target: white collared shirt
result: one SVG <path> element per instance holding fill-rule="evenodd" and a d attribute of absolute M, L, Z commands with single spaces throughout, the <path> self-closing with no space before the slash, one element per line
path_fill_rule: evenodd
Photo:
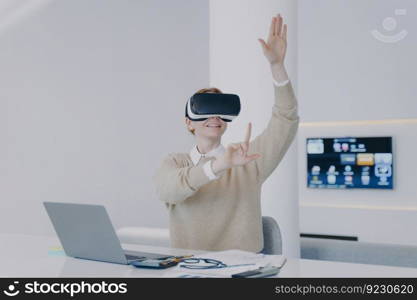
<path fill-rule="evenodd" d="M 196 145 L 191 149 L 190 154 L 191 159 L 194 165 L 198 164 L 201 158 L 206 157 L 217 157 L 223 154 L 224 154 L 225 150 L 224 146 L 220 144 L 217 148 L 213 149 L 207 153 L 205 154 L 201 154 L 198 150 L 197 145 Z M 211 180 L 218 179 L 219 177 L 213 172 L 211 164 L 213 162 L 210 160 L 203 165 L 203 170 L 207 177 Z"/>
<path fill-rule="evenodd" d="M 286 80 L 281 82 L 277 82 L 274 78 L 272 79 L 275 86 L 276 85 L 277 87 L 281 87 L 284 86 L 289 83 L 289 79 Z"/>

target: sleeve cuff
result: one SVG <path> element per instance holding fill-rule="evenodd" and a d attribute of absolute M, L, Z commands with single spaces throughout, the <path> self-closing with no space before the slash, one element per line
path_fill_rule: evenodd
<path fill-rule="evenodd" d="M 289 83 L 289 79 L 288 79 L 284 81 L 280 82 L 276 81 L 274 78 L 272 79 L 275 86 L 280 87 L 287 85 Z"/>
<path fill-rule="evenodd" d="M 211 163 L 212 163 L 212 160 L 210 160 L 203 165 L 203 170 L 205 174 L 210 180 L 214 180 L 219 178 L 218 175 L 217 177 L 213 171 Z"/>

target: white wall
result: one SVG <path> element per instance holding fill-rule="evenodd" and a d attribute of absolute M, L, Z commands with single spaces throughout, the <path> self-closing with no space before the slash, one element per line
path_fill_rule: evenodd
<path fill-rule="evenodd" d="M 273 100 L 273 88 L 269 66 L 259 45 L 258 38 L 266 38 L 272 17 L 278 13 L 282 14 L 288 24 L 288 30 L 289 44 L 286 65 L 295 88 L 297 86 L 296 73 L 297 26 L 296 17 L 296 1 L 290 0 L 283 1 L 263 0 L 258 1 L 248 0 L 210 0 L 210 84 L 219 88 L 225 92 L 236 93 L 241 97 L 242 105 L 241 115 L 229 127 L 224 137 L 223 144 L 243 140 L 246 124 L 251 121 L 253 125 L 253 138 L 265 128 L 270 117 Z M 262 197 L 262 206 L 263 214 L 274 217 L 278 222 L 283 233 L 283 251 L 285 255 L 292 257 L 299 256 L 298 221 L 297 183 L 296 170 L 296 148 L 294 144 L 278 168 L 263 186 Z"/>
<path fill-rule="evenodd" d="M 53 1 L 30 14 L 23 14 L 2 29 L 0 41 L 0 232 L 45 234 L 54 232 L 41 204 L 43 200 L 105 204 L 115 226 L 146 226 L 163 227 L 168 225 L 165 208 L 156 198 L 151 180 L 152 175 L 163 156 L 169 152 L 186 151 L 191 147 L 192 140 L 183 123 L 184 104 L 189 95 L 208 84 L 208 2 L 204 0 L 197 1 L 179 0 L 174 1 L 156 0 L 129 1 L 125 0 L 73 0 L 69 1 Z"/>
<path fill-rule="evenodd" d="M 391 1 L 387 0 L 372 0 L 368 1 L 352 0 L 300 0 L 298 14 L 299 43 L 298 52 L 298 91 L 302 121 L 321 121 L 379 120 L 413 118 L 417 118 L 417 105 L 415 99 L 417 92 L 416 80 L 417 60 L 415 56 L 417 52 L 417 2 L 412 0 Z M 299 184 L 301 232 L 358 236 L 360 240 L 378 242 L 408 244 L 417 244 L 417 237 L 411 229 L 417 227 L 417 192 L 414 178 L 417 161 L 415 154 L 415 125 L 387 122 L 376 127 L 372 122 L 301 124 L 299 138 Z M 361 190 L 340 191 L 316 190 L 307 189 L 305 178 L 305 138 L 311 136 L 369 136 L 374 135 L 390 135 L 394 137 L 395 188 L 391 191 Z M 407 37 L 395 43 L 386 43 L 375 38 L 370 32 L 376 29 L 384 35 L 394 36 L 406 29 Z M 389 26 L 389 19 L 394 18 L 398 24 L 395 29 Z M 406 9 L 405 14 L 395 14 L 396 9 Z"/>
<path fill-rule="evenodd" d="M 417 105 L 415 98 L 417 91 L 416 81 L 417 59 L 417 0 L 370 0 L 366 1 L 356 0 L 300 0 L 298 11 L 298 88 L 302 121 L 355 120 L 376 120 L 394 118 L 412 118 L 417 116 Z M 386 35 L 395 35 L 405 30 L 409 33 L 404 39 L 396 43 L 385 43 L 375 39 L 370 32 L 375 29 Z M 386 17 L 393 17 L 397 23 L 397 29 L 390 31 L 385 30 L 382 23 Z M 406 15 L 395 15 L 395 9 L 406 9 Z"/>

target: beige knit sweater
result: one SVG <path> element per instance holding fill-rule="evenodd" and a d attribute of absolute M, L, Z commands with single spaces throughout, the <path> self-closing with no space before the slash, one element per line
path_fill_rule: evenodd
<path fill-rule="evenodd" d="M 195 167 L 188 153 L 177 153 L 168 155 L 163 161 L 154 178 L 160 200 L 166 203 L 170 216 L 170 230 L 171 246 L 177 248 L 216 251 L 230 249 L 238 249 L 255 252 L 259 252 L 263 248 L 262 219 L 260 199 L 262 184 L 278 165 L 294 138 L 298 127 L 297 103 L 294 94 L 291 83 L 281 87 L 275 87 L 275 104 L 272 109 L 272 116 L 266 129 L 250 143 L 249 153 L 257 153 L 262 154 L 260 158 L 245 165 L 232 168 L 223 173 L 220 178 L 211 181 L 204 173 L 203 168 L 204 163 L 213 158 L 202 158 Z"/>

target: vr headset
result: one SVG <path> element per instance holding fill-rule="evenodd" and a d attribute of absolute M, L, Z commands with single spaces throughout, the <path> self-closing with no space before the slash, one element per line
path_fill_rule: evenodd
<path fill-rule="evenodd" d="M 185 108 L 185 116 L 194 121 L 202 121 L 206 120 L 211 117 L 217 117 L 221 118 L 224 122 L 229 122 L 239 115 L 241 108 L 239 95 L 231 94 L 201 93 L 203 94 L 194 94 L 188 101 Z"/>

